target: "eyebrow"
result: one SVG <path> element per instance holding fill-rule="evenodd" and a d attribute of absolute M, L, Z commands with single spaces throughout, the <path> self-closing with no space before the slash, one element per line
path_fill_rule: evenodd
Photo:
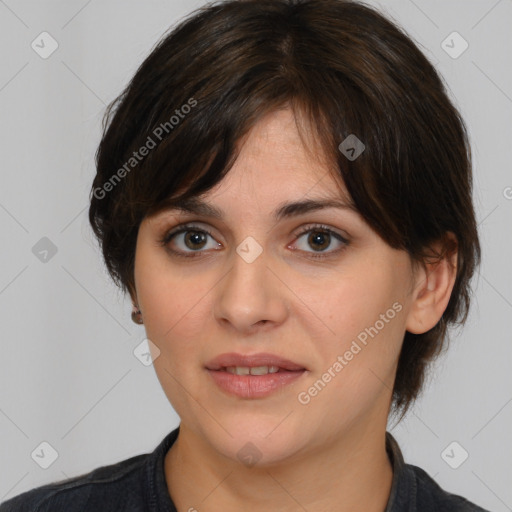
<path fill-rule="evenodd" d="M 285 203 L 278 206 L 274 211 L 272 215 L 276 221 L 304 214 L 329 208 L 333 208 L 352 211 L 357 213 L 357 210 L 353 204 L 348 203 L 335 199 L 322 199 L 310 199 Z M 223 220 L 225 214 L 221 209 L 198 198 L 195 197 L 182 200 L 169 202 L 164 209 L 169 210 L 177 210 L 186 213 Z"/>

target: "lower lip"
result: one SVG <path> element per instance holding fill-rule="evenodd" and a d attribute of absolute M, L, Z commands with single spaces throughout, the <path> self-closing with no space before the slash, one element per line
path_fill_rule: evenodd
<path fill-rule="evenodd" d="M 276 373 L 269 373 L 265 375 L 237 375 L 224 371 L 208 370 L 209 375 L 210 374 L 214 381 L 223 391 L 236 396 L 244 398 L 260 398 L 268 396 L 277 391 L 294 382 L 305 374 L 307 370 L 299 371 L 280 371 Z"/>

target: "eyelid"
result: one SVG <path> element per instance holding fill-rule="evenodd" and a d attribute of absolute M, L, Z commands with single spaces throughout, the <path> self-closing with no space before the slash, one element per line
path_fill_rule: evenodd
<path fill-rule="evenodd" d="M 320 222 L 312 222 L 298 228 L 292 235 L 297 237 L 312 229 L 322 229 L 340 236 L 344 241 L 348 242 L 351 237 L 346 231 L 342 232 L 346 234 L 340 233 L 337 229 Z M 199 231 L 203 231 L 213 236 L 212 230 L 208 227 L 202 227 L 203 221 L 185 221 L 165 231 L 164 238 L 172 235 L 173 234 L 178 234 L 181 230 L 188 229 L 192 230 L 196 229 Z"/>
<path fill-rule="evenodd" d="M 299 251 L 309 255 L 308 257 L 315 259 L 325 259 L 336 256 L 350 244 L 350 237 L 343 235 L 333 228 L 321 223 L 311 223 L 301 227 L 293 234 L 294 238 L 294 242 L 303 235 L 315 230 L 323 231 L 334 237 L 344 245 L 341 248 L 329 251 Z M 191 221 L 179 225 L 164 232 L 164 234 L 158 241 L 161 246 L 166 247 L 172 239 L 178 235 L 188 231 L 194 231 L 204 232 L 215 240 L 215 238 L 209 227 L 203 227 L 201 222 Z M 179 251 L 168 249 L 174 254 L 180 257 L 191 258 L 198 257 L 208 251 Z M 194 256 L 196 253 L 198 256 Z"/>
<path fill-rule="evenodd" d="M 186 223 L 175 226 L 175 227 L 165 231 L 163 235 L 159 240 L 159 243 L 164 246 L 175 236 L 184 232 L 189 231 L 195 231 L 193 230 L 204 232 L 213 238 L 214 238 L 211 228 L 201 226 L 193 222 L 186 222 Z"/>
<path fill-rule="evenodd" d="M 315 229 L 322 231 L 328 232 L 329 234 L 333 234 L 339 237 L 343 241 L 347 243 L 349 242 L 349 237 L 342 234 L 337 230 L 326 225 L 322 223 L 311 223 L 298 229 L 300 230 L 293 235 L 297 237 L 302 235 Z"/>

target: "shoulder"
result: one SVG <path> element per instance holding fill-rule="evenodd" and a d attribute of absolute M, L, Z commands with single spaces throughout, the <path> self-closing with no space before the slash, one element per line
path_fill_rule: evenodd
<path fill-rule="evenodd" d="M 68 512 L 77 512 L 99 510 L 96 506 L 101 502 L 102 505 L 101 511 L 128 510 L 139 510 L 135 506 L 131 507 L 123 506 L 123 501 L 129 500 L 133 506 L 139 497 L 140 502 L 144 501 L 143 490 L 144 466 L 149 454 L 143 454 L 109 465 L 99 467 L 85 474 L 75 477 L 34 488 L 10 499 L 0 505 L 0 512 L 48 512 L 58 510 L 64 510 Z"/>
<path fill-rule="evenodd" d="M 414 483 L 416 498 L 416 504 L 418 512 L 435 510 L 437 512 L 490 512 L 471 502 L 462 496 L 450 493 L 439 486 L 440 485 L 421 468 L 407 463 L 406 468 L 412 474 Z"/>

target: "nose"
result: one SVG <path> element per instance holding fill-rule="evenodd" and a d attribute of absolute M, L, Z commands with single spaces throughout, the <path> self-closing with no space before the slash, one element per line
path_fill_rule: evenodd
<path fill-rule="evenodd" d="M 251 263 L 236 253 L 233 258 L 233 264 L 215 290 L 214 315 L 218 321 L 241 333 L 249 334 L 259 327 L 271 328 L 284 322 L 288 314 L 286 286 L 279 277 L 277 272 L 271 268 L 272 264 L 264 251 Z"/>

